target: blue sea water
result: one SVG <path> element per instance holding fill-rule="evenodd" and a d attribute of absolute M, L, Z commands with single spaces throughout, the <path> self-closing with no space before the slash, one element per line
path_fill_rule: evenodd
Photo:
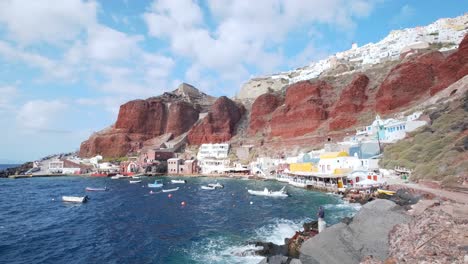
<path fill-rule="evenodd" d="M 353 215 L 359 207 L 345 204 L 335 195 L 309 191 L 288 186 L 287 190 L 292 196 L 287 198 L 250 197 L 246 189 L 279 189 L 284 185 L 277 182 L 250 181 L 231 179 L 216 179 L 226 188 L 209 191 L 200 189 L 201 185 L 215 182 L 214 178 L 190 178 L 169 198 L 167 193 L 150 194 L 146 183 L 154 181 L 155 177 L 145 178 L 138 184 L 129 184 L 128 180 L 112 180 L 107 178 L 67 177 L 54 178 L 13 179 L 0 179 L 0 263 L 206 263 L 259 263 L 261 256 L 239 256 L 242 251 L 253 247 L 248 245 L 247 241 L 262 240 L 282 244 L 285 239 L 301 228 L 303 222 L 314 219 L 319 205 L 325 205 L 327 223 L 338 223 L 343 217 Z M 61 195 L 90 196 L 89 202 L 84 204 L 69 204 L 61 201 Z M 109 187 L 109 192 L 84 192 L 87 187 Z M 175 188 L 175 184 L 170 184 L 170 178 L 162 178 L 165 184 L 164 188 Z M 182 201 L 186 202 L 185 206 L 180 205 Z"/>

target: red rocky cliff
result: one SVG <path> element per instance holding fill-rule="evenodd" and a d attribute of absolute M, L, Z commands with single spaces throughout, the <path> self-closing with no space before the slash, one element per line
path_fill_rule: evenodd
<path fill-rule="evenodd" d="M 159 99 L 149 99 L 145 100 L 136 100 L 128 102 L 120 107 L 118 118 L 114 126 L 106 130 L 93 135 L 86 141 L 81 144 L 80 153 L 80 157 L 89 157 L 98 154 L 108 157 L 119 157 L 127 155 L 130 152 L 135 152 L 140 149 L 144 141 L 161 135 L 170 133 L 174 137 L 178 136 L 188 131 L 198 119 L 199 113 L 191 104 L 184 101 L 166 101 Z"/>
<path fill-rule="evenodd" d="M 258 132 L 262 132 L 271 118 L 271 114 L 278 106 L 282 104 L 282 100 L 274 94 L 270 93 L 266 93 L 256 98 L 253 104 L 250 117 L 249 130 L 249 135 L 254 135 Z"/>
<path fill-rule="evenodd" d="M 315 131 L 328 116 L 327 108 L 329 107 L 329 98 L 332 97 L 333 89 L 330 85 L 323 81 L 319 81 L 312 83 L 308 81 L 303 81 L 289 86 L 286 92 L 285 104 L 279 107 L 274 111 L 270 125 L 271 125 L 271 136 L 288 137 L 297 137 Z"/>
<path fill-rule="evenodd" d="M 357 74 L 354 78 L 350 84 L 342 91 L 339 99 L 330 114 L 330 118 L 333 118 L 329 126 L 330 130 L 337 130 L 347 128 L 357 123 L 356 114 L 360 112 L 364 109 L 364 105 L 368 98 L 366 94 L 368 83 L 369 85 L 369 79 L 366 75 L 362 74 Z"/>
<path fill-rule="evenodd" d="M 217 143 L 229 141 L 233 135 L 235 126 L 242 116 L 244 112 L 244 108 L 238 105 L 227 97 L 223 96 L 217 99 L 206 116 L 200 122 L 193 126 L 188 135 L 188 143 L 194 145 L 199 145 L 205 143 Z"/>

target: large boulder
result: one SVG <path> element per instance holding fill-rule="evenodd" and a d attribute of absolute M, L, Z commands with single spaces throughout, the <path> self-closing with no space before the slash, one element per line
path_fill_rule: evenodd
<path fill-rule="evenodd" d="M 355 216 L 350 224 L 340 223 L 327 228 L 323 231 L 305 242 L 300 249 L 301 254 L 300 257 L 302 263 L 359 263 L 365 256 L 372 256 L 376 259 L 383 261 L 388 257 L 389 251 L 389 244 L 388 240 L 389 234 L 395 225 L 409 222 L 411 217 L 407 215 L 401 207 L 390 201 L 378 199 L 364 205 L 361 209 Z"/>
<path fill-rule="evenodd" d="M 240 106 L 230 99 L 224 96 L 217 99 L 206 116 L 198 123 L 191 128 L 188 134 L 188 142 L 192 145 L 199 145 L 205 143 L 217 143 L 229 141 L 233 135 L 235 126 L 242 116 L 245 110 L 243 106 Z"/>
<path fill-rule="evenodd" d="M 286 92 L 285 104 L 277 108 L 273 113 L 271 123 L 271 136 L 277 136 L 287 138 L 301 136 L 314 131 L 327 119 L 328 115 L 327 109 L 329 106 L 329 101 L 328 99 L 333 92 L 333 88 L 327 83 L 323 81 L 319 81 L 312 83 L 308 81 L 302 81 L 289 86 Z"/>
<path fill-rule="evenodd" d="M 366 94 L 368 83 L 369 85 L 369 79 L 366 75 L 362 74 L 357 74 L 354 78 L 350 84 L 344 88 L 341 94 L 339 99 L 336 103 L 333 109 L 330 113 L 330 118 L 333 118 L 329 126 L 330 130 L 337 130 L 347 128 L 357 123 L 356 114 L 360 112 L 364 109 L 364 105 L 369 97 Z"/>
<path fill-rule="evenodd" d="M 257 98 L 252 105 L 250 117 L 249 128 L 249 134 L 254 135 L 258 132 L 264 130 L 268 123 L 271 118 L 271 114 L 278 106 L 282 104 L 282 100 L 277 96 L 271 93 L 265 93 Z"/>

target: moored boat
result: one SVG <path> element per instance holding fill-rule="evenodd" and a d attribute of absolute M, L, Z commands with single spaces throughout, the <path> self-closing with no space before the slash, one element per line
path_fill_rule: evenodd
<path fill-rule="evenodd" d="M 171 183 L 176 184 L 184 184 L 187 182 L 184 180 L 176 179 L 178 180 L 171 180 Z"/>
<path fill-rule="evenodd" d="M 211 183 L 207 185 L 210 187 L 217 188 L 224 188 L 224 186 L 222 184 L 218 183 L 213 183 L 215 184 Z"/>
<path fill-rule="evenodd" d="M 142 181 L 140 180 L 130 180 L 129 183 L 132 184 L 139 183 Z"/>
<path fill-rule="evenodd" d="M 86 187 L 85 190 L 88 191 L 106 191 L 109 189 L 106 187 L 102 188 Z"/>
<path fill-rule="evenodd" d="M 179 187 L 171 189 L 163 189 L 162 192 L 171 192 L 179 190 Z"/>
<path fill-rule="evenodd" d="M 212 186 L 201 186 L 201 189 L 206 190 L 215 190 L 216 188 Z"/>
<path fill-rule="evenodd" d="M 111 179 L 118 179 L 125 178 L 127 177 L 121 174 L 118 174 L 114 176 L 111 176 Z"/>
<path fill-rule="evenodd" d="M 149 183 L 148 186 L 150 188 L 158 188 L 163 187 L 163 184 L 161 180 L 155 180 L 155 182 L 153 183 Z"/>
<path fill-rule="evenodd" d="M 66 202 L 70 202 L 83 203 L 87 202 L 88 198 L 88 196 L 81 196 L 83 197 L 77 196 L 62 196 L 62 201 Z"/>
<path fill-rule="evenodd" d="M 108 174 L 106 173 L 101 173 L 97 172 L 99 173 L 94 173 L 90 174 L 90 176 L 95 177 L 108 177 Z"/>
<path fill-rule="evenodd" d="M 131 176 L 132 179 L 141 179 L 141 176 Z"/>
<path fill-rule="evenodd" d="M 380 194 L 393 195 L 397 192 L 394 191 L 379 189 L 377 189 L 377 192 Z"/>
<path fill-rule="evenodd" d="M 285 193 L 285 188 L 284 186 L 281 190 L 277 191 L 271 191 L 267 189 L 269 188 L 264 188 L 264 190 L 263 191 L 249 190 L 248 191 L 249 194 L 259 196 L 278 197 L 288 197 L 288 195 L 286 191 Z"/>

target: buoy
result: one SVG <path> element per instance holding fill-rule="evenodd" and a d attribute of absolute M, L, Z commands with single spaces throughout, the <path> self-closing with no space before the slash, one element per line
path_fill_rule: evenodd
<path fill-rule="evenodd" d="M 251 206 L 253 203 L 251 200 L 250 202 Z"/>
<path fill-rule="evenodd" d="M 171 198 L 172 196 L 172 194 L 168 194 L 168 198 Z"/>
<path fill-rule="evenodd" d="M 183 206 L 187 205 L 186 204 L 185 201 L 182 201 L 181 204 Z"/>
<path fill-rule="evenodd" d="M 153 191 L 151 189 L 150 194 L 153 194 Z"/>

